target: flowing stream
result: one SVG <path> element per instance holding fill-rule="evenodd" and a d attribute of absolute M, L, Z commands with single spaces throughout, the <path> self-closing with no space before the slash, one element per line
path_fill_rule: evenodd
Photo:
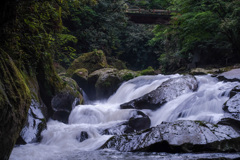
<path fill-rule="evenodd" d="M 132 159 L 186 159 L 190 157 L 194 159 L 194 157 L 200 158 L 213 157 L 218 155 L 218 157 L 225 156 L 223 157 L 234 158 L 235 154 L 179 154 L 155 153 L 122 153 L 110 150 L 96 150 L 102 145 L 112 136 L 110 135 L 100 135 L 101 130 L 115 126 L 120 123 L 126 121 L 131 117 L 132 109 L 120 109 L 120 104 L 121 104 L 142 96 L 157 88 L 163 82 L 171 78 L 179 77 L 182 76 L 177 74 L 175 75 L 170 75 L 144 76 L 138 77 L 122 84 L 114 95 L 105 101 L 89 102 L 89 104 L 76 106 L 72 111 L 69 117 L 69 124 L 65 124 L 57 121 L 52 120 L 48 121 L 48 129 L 42 132 L 42 139 L 41 143 L 22 145 L 14 148 L 10 158 L 12 160 L 62 160 L 69 159 L 73 160 L 82 159 Z M 193 92 L 182 95 L 167 103 L 156 111 L 144 110 L 142 111 L 151 118 L 151 126 L 155 126 L 159 124 L 163 121 L 190 120 L 200 120 L 214 123 L 218 122 L 223 115 L 222 105 L 228 100 L 229 94 L 232 88 L 240 84 L 236 82 L 227 82 L 229 83 L 220 82 L 215 78 L 214 78 L 209 75 L 204 76 L 196 76 L 198 83 L 198 90 Z M 83 130 L 88 133 L 88 139 L 81 142 L 79 140 L 80 134 Z"/>

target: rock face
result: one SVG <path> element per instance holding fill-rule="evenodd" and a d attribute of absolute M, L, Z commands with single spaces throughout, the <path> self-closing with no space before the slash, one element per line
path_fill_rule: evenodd
<path fill-rule="evenodd" d="M 197 80 L 193 76 L 187 75 L 189 76 L 185 76 L 177 78 L 170 79 L 164 82 L 155 90 L 141 97 L 121 105 L 121 109 L 129 109 L 133 108 L 138 109 L 148 109 L 155 110 L 159 108 L 164 104 L 169 101 L 174 99 L 179 96 L 185 93 L 187 93 L 196 90 L 198 86 Z"/>
<path fill-rule="evenodd" d="M 196 121 L 177 121 L 175 122 L 165 122 L 153 128 L 146 130 L 142 132 L 119 136 L 115 136 L 109 139 L 101 148 L 113 148 L 119 151 L 123 151 L 132 152 L 136 151 L 159 152 L 168 152 L 172 153 L 187 152 L 240 152 L 240 134 L 235 131 L 232 127 L 228 126 L 220 125 L 216 125 L 208 123 Z"/>
<path fill-rule="evenodd" d="M 122 82 L 118 76 L 118 74 L 117 76 L 118 71 L 117 69 L 109 68 L 105 68 L 96 71 L 89 75 L 89 77 L 88 81 L 90 86 L 95 86 L 96 98 L 99 99 L 103 99 L 107 98 L 113 94 L 117 89 L 121 83 Z"/>
<path fill-rule="evenodd" d="M 240 120 L 240 86 L 236 86 L 230 93 L 230 99 L 224 104 L 223 109 L 226 113 L 227 114 L 231 115 L 234 119 L 236 119 Z"/>
<path fill-rule="evenodd" d="M 104 52 L 100 50 L 96 51 L 95 51 L 87 53 L 82 54 L 81 56 L 74 60 L 74 61 L 68 69 L 67 72 L 67 74 L 71 76 L 74 72 L 75 71 L 78 69 L 84 68 L 88 70 L 89 73 L 93 73 L 92 72 L 99 69 L 108 67 L 107 61 Z"/>
<path fill-rule="evenodd" d="M 130 112 L 130 114 L 131 116 L 127 122 L 121 123 L 118 125 L 114 127 L 106 129 L 103 132 L 102 130 L 102 134 L 113 135 L 121 135 L 129 133 L 132 133 L 138 131 L 144 130 L 150 128 L 151 124 L 151 120 L 150 119 L 147 115 L 140 111 L 134 110 Z"/>
<path fill-rule="evenodd" d="M 87 91 L 89 89 L 88 82 L 88 70 L 84 68 L 80 68 L 82 69 L 78 69 L 75 71 L 74 72 L 72 76 L 72 79 L 76 81 L 79 87 L 83 89 L 85 91 Z"/>
<path fill-rule="evenodd" d="M 87 132 L 86 131 L 82 131 L 79 136 L 76 137 L 79 142 L 83 142 L 85 140 L 89 138 L 89 136 Z"/>
<path fill-rule="evenodd" d="M 47 124 L 46 123 L 46 119 L 44 115 L 43 114 L 43 110 L 46 109 L 44 104 L 41 104 L 37 101 L 33 99 L 32 98 L 32 102 L 28 111 L 28 115 L 26 124 L 25 125 L 20 134 L 20 139 L 24 140 L 25 143 L 30 143 L 39 142 L 41 138 L 41 132 L 45 129 L 46 129 Z"/>
<path fill-rule="evenodd" d="M 70 114 L 72 109 L 78 104 L 81 104 L 83 100 L 80 89 L 74 80 L 70 79 L 72 78 L 63 77 L 62 79 L 69 85 L 66 85 L 64 89 L 63 89 L 52 98 L 51 102 L 51 106 L 53 111 L 52 117 L 55 121 L 56 120 L 60 121 L 64 123 L 68 123 L 68 118 Z"/>
<path fill-rule="evenodd" d="M 95 71 L 89 75 L 85 74 L 79 75 L 79 71 L 83 72 L 84 70 L 85 69 L 76 70 L 73 75 L 72 78 L 78 83 L 79 87 L 83 89 L 91 100 L 100 99 L 105 99 L 110 97 L 118 88 L 123 82 L 133 78 L 137 76 L 137 72 L 131 71 L 126 69 L 120 70 L 119 70 L 115 68 L 104 68 Z"/>
<path fill-rule="evenodd" d="M 231 81 L 231 82 L 235 81 L 239 81 L 240 83 L 240 69 L 234 69 L 232 70 L 227 72 L 221 73 L 223 74 L 218 75 L 218 77 L 220 80 Z"/>
<path fill-rule="evenodd" d="M 7 160 L 13 148 L 21 130 L 24 125 L 26 120 L 29 107 L 31 102 L 30 91 L 26 84 L 22 75 L 15 65 L 10 57 L 5 52 L 0 49 L 0 87 L 0 124 L 1 122 L 0 129 L 0 160 Z"/>
<path fill-rule="evenodd" d="M 224 116 L 218 123 L 219 124 L 229 125 L 229 126 L 233 127 L 236 131 L 240 133 L 240 86 L 236 86 L 230 93 L 230 97 L 228 101 L 223 105 L 223 110 L 225 111 Z"/>

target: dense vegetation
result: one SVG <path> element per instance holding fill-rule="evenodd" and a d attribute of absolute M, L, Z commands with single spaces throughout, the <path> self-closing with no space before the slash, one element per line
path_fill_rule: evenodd
<path fill-rule="evenodd" d="M 192 63 L 193 67 L 196 67 L 200 65 L 213 64 L 222 64 L 237 63 L 239 59 L 240 54 L 240 23 L 239 19 L 240 15 L 240 2 L 237 0 L 226 0 L 228 1 L 220 0 L 184 0 L 180 1 L 174 0 L 170 0 L 168 9 L 175 11 L 172 18 L 171 25 L 166 27 L 158 26 L 155 29 L 155 37 L 151 43 L 160 42 L 164 43 L 164 52 L 159 58 L 161 66 L 163 65 L 164 70 L 175 70 L 180 67 Z"/>
<path fill-rule="evenodd" d="M 70 65 L 72 61 L 83 53 L 95 50 L 103 50 L 109 60 L 115 59 L 119 59 L 126 63 L 127 67 L 136 70 L 143 69 L 151 66 L 156 69 L 160 67 L 165 72 L 176 70 L 180 68 L 195 67 L 200 65 L 236 63 L 240 53 L 239 26 L 240 2 L 236 0 L 216 0 L 212 1 L 208 0 L 201 1 L 187 0 L 180 1 L 174 0 L 121 0 L 117 1 L 105 0 L 97 2 L 93 0 L 91 1 L 68 1 L 64 0 L 54 1 L 13 1 L 11 3 L 15 4 L 1 10 L 7 14 L 1 14 L 1 16 L 8 15 L 1 18 L 1 48 L 11 54 L 13 59 L 17 60 L 18 67 L 24 67 L 30 70 L 29 66 L 34 67 L 43 55 L 53 57 L 57 63 L 59 63 L 66 68 Z M 128 21 L 125 12 L 128 7 L 139 7 L 147 9 L 168 9 L 174 11 L 172 15 L 171 25 L 166 26 L 158 25 L 148 25 L 134 24 Z M 10 8 L 16 12 L 9 12 Z"/>

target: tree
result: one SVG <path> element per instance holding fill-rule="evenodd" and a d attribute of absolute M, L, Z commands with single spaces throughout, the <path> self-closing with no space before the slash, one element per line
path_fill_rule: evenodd
<path fill-rule="evenodd" d="M 180 1 L 174 0 L 170 0 L 171 7 L 170 5 L 169 9 L 178 11 L 173 13 L 171 25 L 161 30 L 159 26 L 155 29 L 155 37 L 152 41 L 167 41 L 172 45 L 165 45 L 165 55 L 178 55 L 173 57 L 179 57 L 178 61 L 184 60 L 186 63 L 190 63 L 189 59 L 194 54 L 198 53 L 205 57 L 204 61 L 205 64 L 214 63 L 222 63 L 228 59 L 232 57 L 238 57 L 240 52 L 239 47 L 239 36 L 240 38 L 239 29 L 239 1 L 235 0 L 230 0 L 226 1 L 220 0 L 186 0 Z M 169 52 L 168 46 L 173 46 L 177 43 L 176 47 Z"/>

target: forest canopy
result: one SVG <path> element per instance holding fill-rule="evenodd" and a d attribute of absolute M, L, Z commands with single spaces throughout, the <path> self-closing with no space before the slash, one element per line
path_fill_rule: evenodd
<path fill-rule="evenodd" d="M 100 1 L 90 0 L 80 0 L 70 1 L 66 0 L 36 1 L 32 0 L 20 1 L 13 0 L 2 2 L 1 9 L 1 48 L 8 51 L 14 59 L 18 60 L 19 66 L 34 66 L 42 55 L 49 55 L 58 63 L 67 68 L 75 58 L 86 52 L 96 50 L 103 50 L 107 57 L 109 58 L 122 60 L 130 69 L 139 70 L 151 66 L 156 69 L 160 68 L 164 72 L 174 71 L 182 68 L 194 67 L 211 64 L 226 64 L 237 63 L 240 52 L 240 23 L 240 2 L 237 0 L 229 0 L 225 1 L 221 0 L 184 0 L 180 1 L 176 0 L 121 0 L 117 1 L 105 0 Z M 147 9 L 161 9 L 173 11 L 170 25 L 153 25 L 135 24 L 129 21 L 125 11 L 130 7 L 135 7 Z"/>

